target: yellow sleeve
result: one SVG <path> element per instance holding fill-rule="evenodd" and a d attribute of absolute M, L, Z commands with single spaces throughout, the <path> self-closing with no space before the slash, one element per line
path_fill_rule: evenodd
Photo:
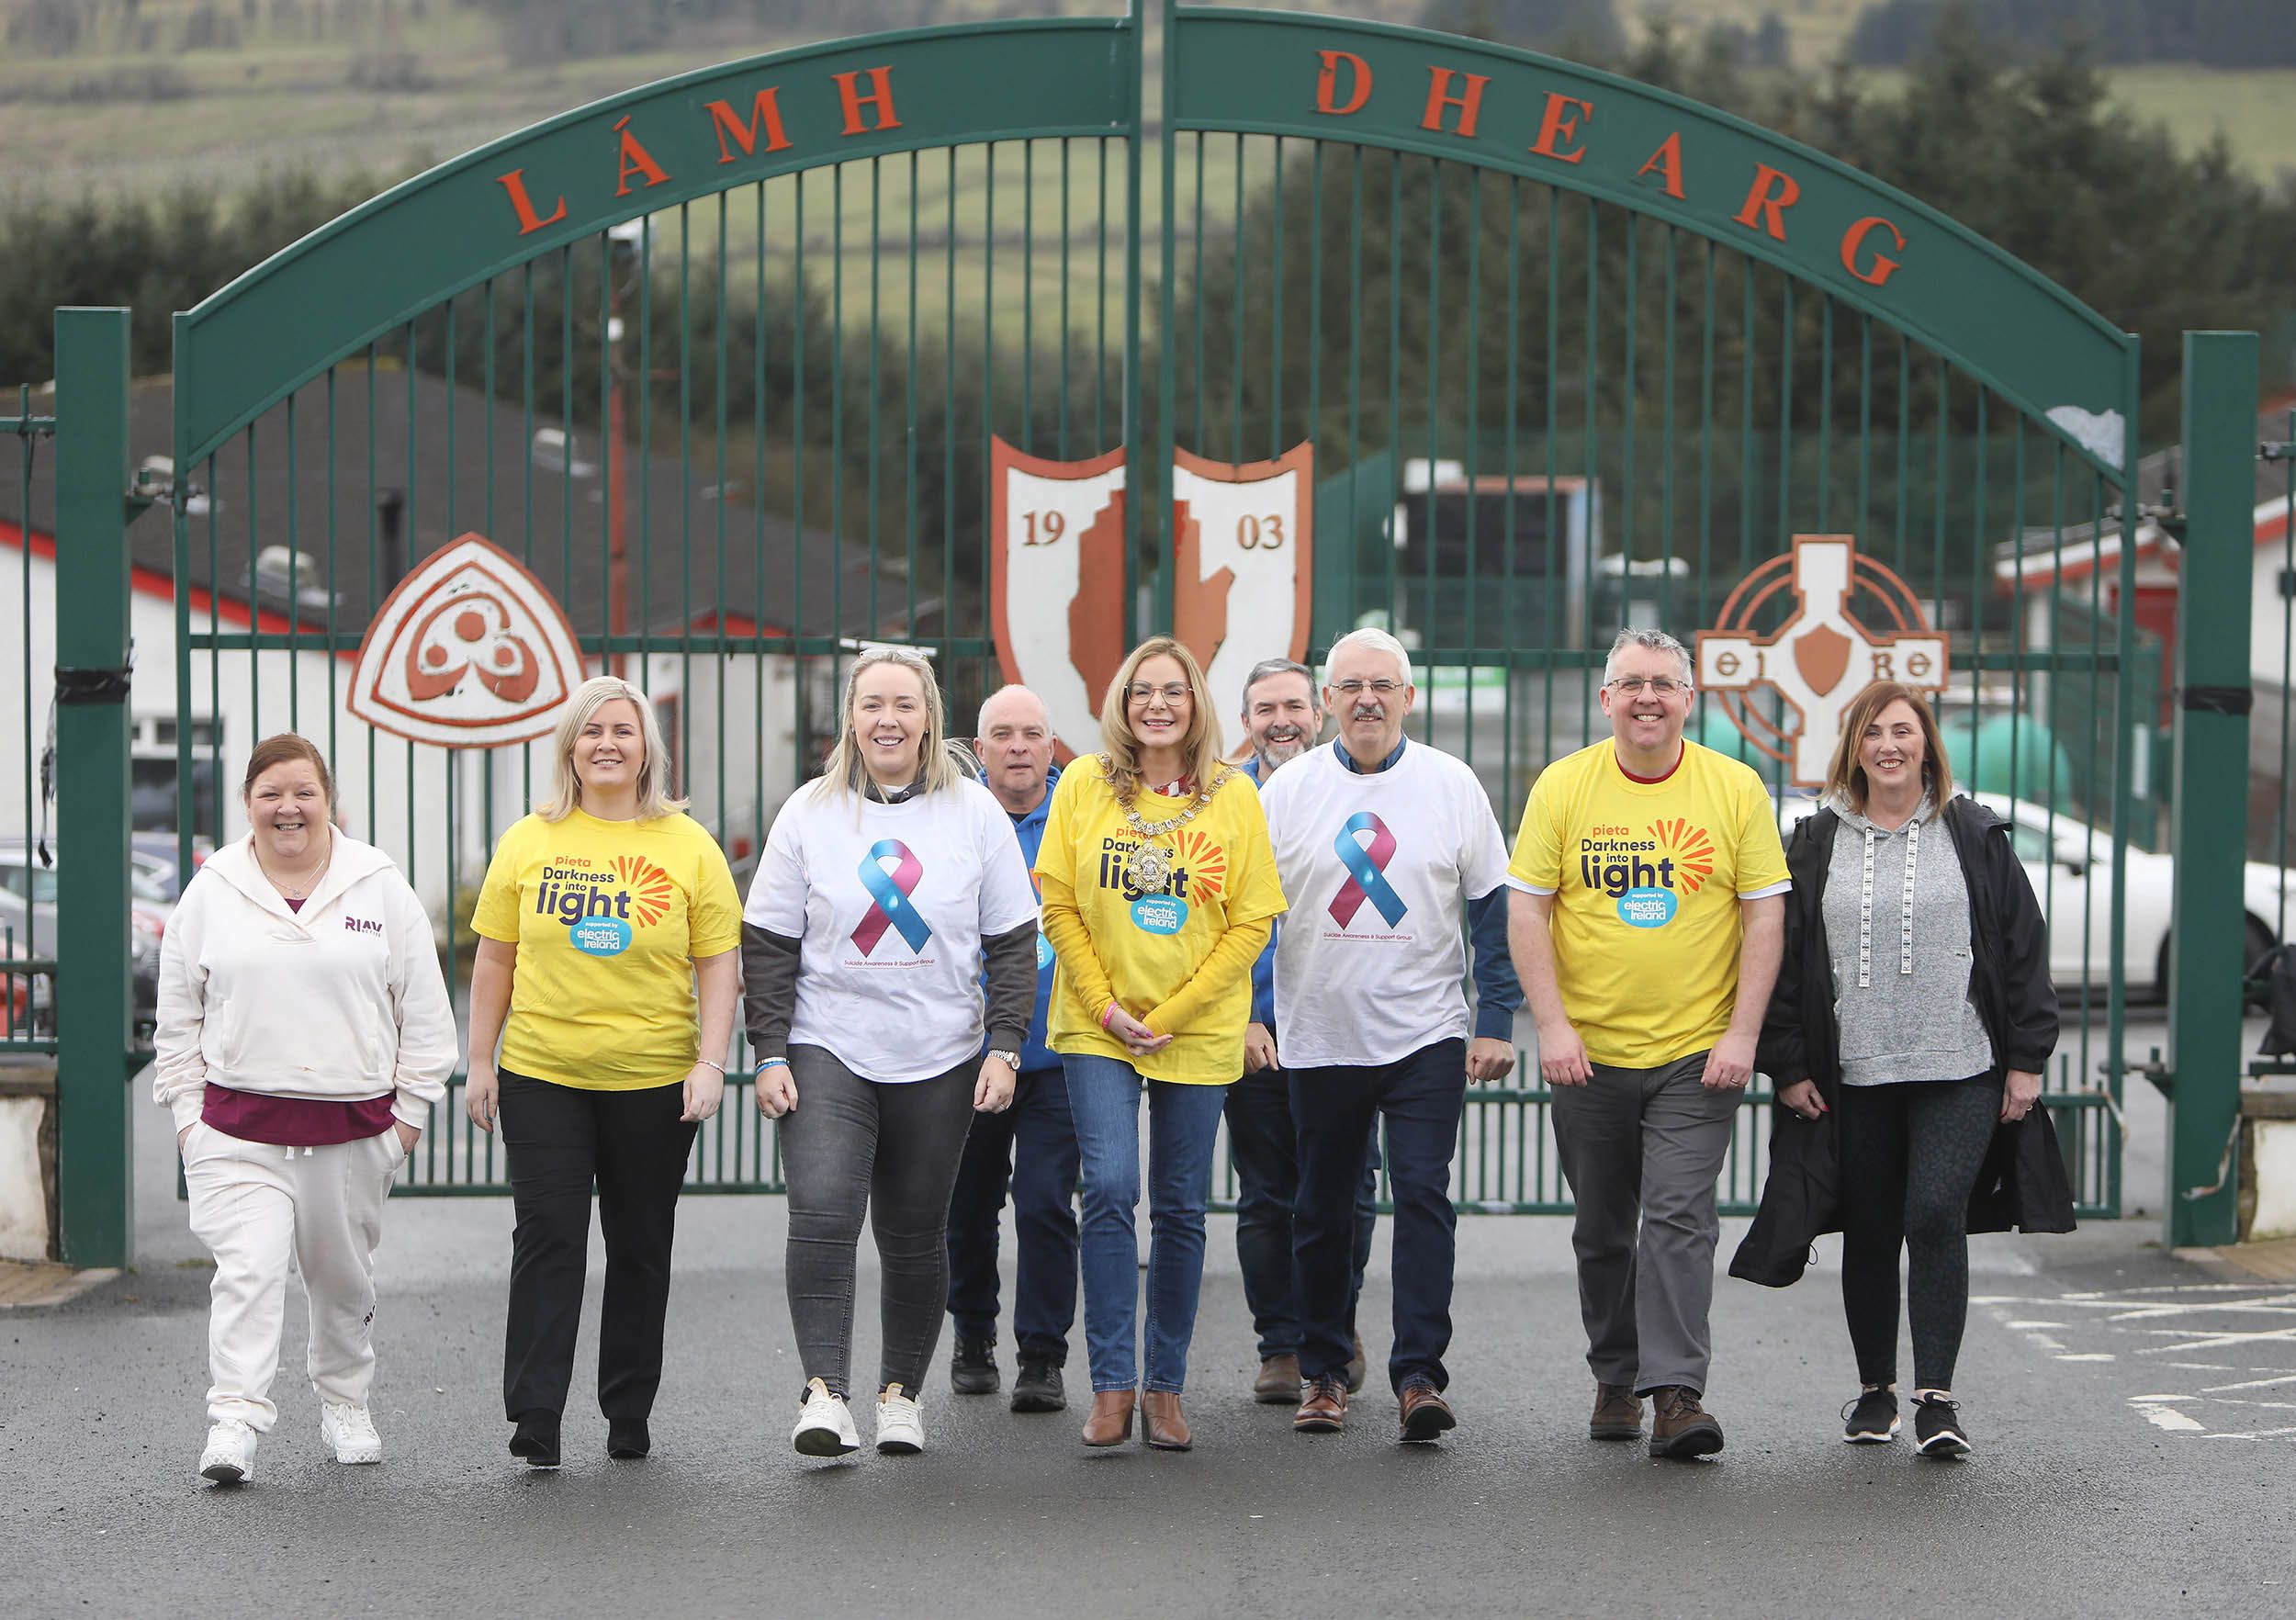
<path fill-rule="evenodd" d="M 1774 806 L 1767 792 L 1761 787 L 1758 779 L 1740 797 L 1741 819 L 1736 856 L 1735 891 L 1742 896 L 1788 883 L 1789 877 Z"/>
<path fill-rule="evenodd" d="M 526 857 L 525 820 L 508 828 L 500 839 L 484 877 L 472 920 L 473 929 L 480 936 L 499 942 L 516 943 L 519 939 L 521 876 Z"/>
<path fill-rule="evenodd" d="M 1507 871 L 1508 879 L 1525 888 L 1554 894 L 1561 887 L 1562 854 L 1559 824 L 1551 802 L 1550 771 L 1541 772 L 1526 802 Z"/>
<path fill-rule="evenodd" d="M 1080 912 L 1073 887 L 1065 877 L 1047 871 L 1040 864 L 1042 930 L 1056 953 L 1061 973 L 1067 976 L 1078 1001 L 1097 1021 L 1116 997 Z"/>
<path fill-rule="evenodd" d="M 737 948 L 740 944 L 741 903 L 724 853 L 715 838 L 697 823 L 692 828 L 698 845 L 692 885 L 688 895 L 690 955 L 696 960 L 718 955 Z"/>
<path fill-rule="evenodd" d="M 1229 926 L 1187 982 L 1164 1003 L 1144 1016 L 1142 1022 L 1155 1034 L 1187 1031 L 1199 1016 L 1248 975 L 1272 934 L 1272 917 L 1264 917 Z"/>
<path fill-rule="evenodd" d="M 1094 767 L 1091 756 L 1075 759 L 1055 786 L 1036 861 L 1042 930 L 1079 1002 L 1097 1020 L 1115 996 L 1081 914 L 1075 890 L 1077 801 L 1085 784 L 1078 773 Z"/>

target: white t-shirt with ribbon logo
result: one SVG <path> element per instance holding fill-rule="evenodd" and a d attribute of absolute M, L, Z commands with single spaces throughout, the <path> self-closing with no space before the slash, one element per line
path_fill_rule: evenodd
<path fill-rule="evenodd" d="M 1385 1064 L 1440 1041 L 1469 1034 L 1465 904 L 1503 885 L 1507 859 L 1503 838 L 1481 783 L 1467 765 L 1432 748 L 1411 743 L 1390 769 L 1363 775 L 1347 769 L 1334 745 L 1320 748 L 1274 772 L 1261 791 L 1278 872 L 1291 908 L 1277 940 L 1275 974 L 1277 1050 L 1285 1067 Z"/>
<path fill-rule="evenodd" d="M 1036 919 L 1038 897 L 1007 816 L 985 786 L 967 781 L 894 804 L 804 787 L 784 804 L 774 823 L 747 899 L 744 921 L 802 941 L 790 1043 L 824 1047 L 857 1074 L 882 1083 L 912 1083 L 943 1074 L 980 1050 L 983 1038 L 982 941 Z"/>

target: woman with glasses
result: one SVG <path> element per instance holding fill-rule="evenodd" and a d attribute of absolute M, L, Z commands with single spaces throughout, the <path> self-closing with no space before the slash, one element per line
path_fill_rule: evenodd
<path fill-rule="evenodd" d="M 1113 1446 L 1131 1432 L 1136 1403 L 1144 1408 L 1147 1444 L 1162 1449 L 1187 1450 L 1192 1439 L 1180 1407 L 1200 1282 L 1212 1151 L 1227 1087 L 1242 1071 L 1251 997 L 1250 971 L 1285 906 L 1255 790 L 1246 774 L 1222 762 L 1220 735 L 1197 661 L 1177 641 L 1156 636 L 1126 658 L 1101 706 L 1103 751 L 1064 772 L 1053 796 L 1036 869 L 1041 882 L 1044 931 L 1058 955 L 1049 1042 L 1063 1058 L 1082 1162 L 1081 1250 L 1093 1407 L 1082 1436 L 1088 1446 Z M 1140 1196 L 1140 1108 L 1144 1093 L 1149 1113 L 1149 1195 L 1153 1236 L 1148 1267 L 1144 1402 L 1140 1398 L 1138 1274 L 1134 1213 Z"/>

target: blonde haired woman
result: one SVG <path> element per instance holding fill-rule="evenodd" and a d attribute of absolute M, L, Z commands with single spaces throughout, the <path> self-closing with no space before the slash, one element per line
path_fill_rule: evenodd
<path fill-rule="evenodd" d="M 864 1214 L 870 1218 L 882 1264 L 882 1354 L 874 1440 L 881 1454 L 916 1454 L 925 1445 L 919 1399 L 947 1301 L 947 1213 L 973 1113 L 1008 1108 L 1035 998 L 1037 899 L 1007 816 L 989 791 L 965 772 L 971 758 L 945 739 L 940 697 L 929 664 L 910 648 L 874 647 L 856 659 L 846 684 L 838 737 L 822 777 L 787 800 L 776 818 L 748 898 L 742 927 L 747 1024 L 759 1065 L 758 1107 L 776 1120 L 788 1190 L 787 1288 L 805 1381 L 792 1445 L 802 1456 L 845 1456 L 861 1444 L 848 1407 L 857 1245 Z"/>
<path fill-rule="evenodd" d="M 1115 1446 L 1131 1432 L 1140 1381 L 1135 1211 L 1140 1194 L 1140 1103 L 1148 1097 L 1151 1243 L 1144 1377 L 1147 1444 L 1186 1450 L 1192 1441 L 1180 1404 L 1200 1284 L 1211 1156 L 1227 1086 L 1242 1073 L 1253 966 L 1285 906 L 1256 791 L 1247 774 L 1222 761 L 1219 729 L 1197 660 L 1175 639 L 1154 637 L 1126 658 L 1101 707 L 1103 754 L 1076 761 L 1057 784 L 1038 859 L 1045 933 L 1058 955 L 1049 1044 L 1062 1054 L 1082 1161 L 1081 1254 L 1094 1407 L 1082 1434 L 1086 1446 Z"/>
<path fill-rule="evenodd" d="M 472 981 L 467 1112 L 490 1132 L 499 1115 L 516 1211 L 505 1352 L 504 1397 L 513 1454 L 537 1468 L 558 1466 L 560 1420 L 570 1380 L 586 1268 L 591 1189 L 594 1181 L 607 1250 L 599 1349 L 599 1402 L 609 1424 L 609 1457 L 643 1457 L 651 1449 L 648 1420 L 659 1382 L 676 1204 L 697 1125 L 718 1109 L 738 986 L 739 902 L 722 850 L 670 793 L 666 753 L 651 703 L 627 681 L 602 675 L 576 690 L 553 737 L 553 793 L 502 836 L 485 878 L 473 922 L 480 938 Z"/>

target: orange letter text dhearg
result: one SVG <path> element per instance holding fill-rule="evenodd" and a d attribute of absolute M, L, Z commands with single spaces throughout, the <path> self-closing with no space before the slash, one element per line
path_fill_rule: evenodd
<path fill-rule="evenodd" d="M 1318 51 L 1320 61 L 1314 109 L 1321 114 L 1344 117 L 1356 113 L 1365 106 L 1371 92 L 1372 73 L 1367 62 L 1361 56 L 1343 51 L 1324 50 Z M 1343 104 L 1338 95 L 1339 70 L 1344 62 L 1349 71 L 1349 91 Z"/>
<path fill-rule="evenodd" d="M 630 117 L 626 115 L 613 126 L 620 140 L 617 197 L 628 196 L 632 176 L 642 176 L 647 188 L 667 183 L 670 176 L 649 153 L 635 133 L 629 129 Z"/>
<path fill-rule="evenodd" d="M 1840 258 L 1845 269 L 1856 279 L 1875 287 L 1885 286 L 1900 263 L 1876 248 L 1869 255 L 1863 253 L 1867 240 L 1875 231 L 1886 231 L 1896 252 L 1904 253 L 1908 240 L 1887 219 L 1871 215 L 1853 223 L 1845 233 L 1840 243 Z"/>
<path fill-rule="evenodd" d="M 1590 102 L 1552 92 L 1548 95 L 1537 137 L 1529 148 L 1530 152 L 1576 165 L 1585 155 L 1585 147 L 1568 145 L 1579 140 L 1581 122 L 1591 121 L 1593 109 Z"/>
<path fill-rule="evenodd" d="M 1458 121 L 1455 133 L 1465 140 L 1474 138 L 1481 98 L 1490 80 L 1485 74 L 1456 73 L 1451 69 L 1431 65 L 1429 91 L 1421 127 L 1428 130 L 1442 131 L 1446 108 L 1458 108 Z M 1464 79 L 1465 89 L 1456 95 L 1449 89 L 1453 78 Z"/>
<path fill-rule="evenodd" d="M 1749 228 L 1761 230 L 1777 242 L 1786 241 L 1783 212 L 1799 200 L 1802 187 L 1792 176 L 1758 162 L 1756 174 L 1740 209 L 1733 216 L 1734 221 Z"/>

